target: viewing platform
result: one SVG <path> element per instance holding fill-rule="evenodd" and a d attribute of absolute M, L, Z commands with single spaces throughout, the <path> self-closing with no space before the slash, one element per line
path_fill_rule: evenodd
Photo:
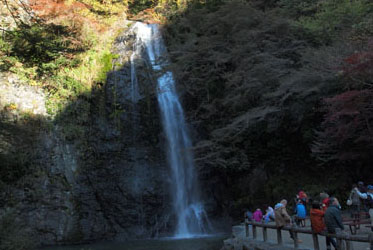
<path fill-rule="evenodd" d="M 246 221 L 232 228 L 232 237 L 224 241 L 224 246 L 221 250 L 226 250 L 269 249 L 283 250 L 298 249 L 304 249 L 326 250 L 326 245 L 325 234 L 314 234 L 310 227 L 310 221 L 307 219 L 305 227 L 287 226 L 280 229 L 277 228 L 274 222 L 266 223 L 268 224 Z M 335 238 L 339 244 L 343 246 L 342 249 L 347 250 L 373 250 L 373 234 L 369 229 L 363 228 L 355 235 L 350 234 L 349 230 L 346 227 L 346 230 L 330 236 Z M 292 230 L 296 239 L 291 239 L 288 231 Z"/>

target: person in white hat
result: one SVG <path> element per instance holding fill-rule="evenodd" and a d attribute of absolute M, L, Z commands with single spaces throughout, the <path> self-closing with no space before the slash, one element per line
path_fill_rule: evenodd
<path fill-rule="evenodd" d="M 358 188 L 355 189 L 358 194 L 362 199 L 366 200 L 366 204 L 369 210 L 369 214 L 371 222 L 371 229 L 373 232 L 373 185 L 368 185 L 367 188 L 367 192 L 365 193 L 360 192 Z"/>

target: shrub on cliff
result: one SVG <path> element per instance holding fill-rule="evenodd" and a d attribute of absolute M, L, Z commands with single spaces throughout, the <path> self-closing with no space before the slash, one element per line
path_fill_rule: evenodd
<path fill-rule="evenodd" d="M 309 16 L 314 15 L 317 11 L 320 2 L 316 0 L 279 0 L 277 5 L 281 8 L 284 13 L 292 18 L 297 19 L 303 16 Z"/>
<path fill-rule="evenodd" d="M 0 4 L 12 2 L 15 7 L 20 6 L 27 11 L 25 15 L 33 15 L 26 22 L 17 15 L 19 9 L 9 8 L 5 14 L 14 18 L 16 25 L 10 29 L 9 24 L 4 24 L 4 32 L 0 40 L 0 69 L 16 73 L 20 79 L 29 84 L 38 86 L 43 88 L 47 97 L 47 110 L 50 115 L 55 115 L 62 111 L 68 104 L 79 96 L 89 92 L 94 83 L 103 83 L 106 79 L 106 74 L 112 67 L 108 61 L 114 57 L 109 51 L 116 32 L 108 32 L 108 28 L 126 9 L 126 1 L 107 1 L 85 0 L 80 2 L 76 1 L 30 0 L 27 5 L 20 5 L 17 0 L 7 1 L 2 0 Z M 112 29 L 120 29 L 116 26 Z"/>
<path fill-rule="evenodd" d="M 371 19 L 373 14 L 373 3 L 368 0 L 358 0 L 354 1 L 346 0 L 325 0 L 327 1 L 318 2 L 317 5 L 309 3 L 309 4 L 305 6 L 309 6 L 311 14 L 307 13 L 303 13 L 298 18 L 296 22 L 299 27 L 303 28 L 310 39 L 318 43 L 330 43 L 337 38 L 344 32 L 353 33 L 360 30 L 364 30 L 363 26 L 367 25 L 367 21 Z"/>

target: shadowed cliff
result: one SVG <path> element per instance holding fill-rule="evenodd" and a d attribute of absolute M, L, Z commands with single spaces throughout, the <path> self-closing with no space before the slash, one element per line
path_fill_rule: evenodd
<path fill-rule="evenodd" d="M 155 92 L 155 84 L 151 78 L 144 60 L 140 58 L 135 61 L 139 68 L 138 75 L 141 96 L 136 104 L 130 99 L 131 67 L 129 60 L 131 53 L 133 34 L 124 33 L 117 38 L 113 47 L 118 56 L 113 62 L 113 70 L 108 74 L 106 83 L 97 85 L 91 92 L 82 94 L 69 103 L 52 121 L 47 117 L 25 113 L 18 109 L 16 103 L 9 105 L 2 104 L 1 135 L 2 141 L 0 154 L 2 161 L 0 170 L 3 174 L 1 179 L 2 213 L 6 214 L 6 209 L 12 209 L 8 217 L 17 215 L 13 226 L 22 225 L 35 237 L 37 243 L 45 244 L 87 242 L 103 239 L 120 239 L 154 237 L 173 230 L 173 216 L 170 212 L 168 174 Z M 4 94 L 2 100 L 7 100 Z"/>

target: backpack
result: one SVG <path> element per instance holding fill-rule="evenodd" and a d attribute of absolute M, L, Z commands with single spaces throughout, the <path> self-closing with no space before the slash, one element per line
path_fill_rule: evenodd
<path fill-rule="evenodd" d="M 301 203 L 299 203 L 298 205 L 297 203 L 296 210 L 296 216 L 301 219 L 305 219 L 306 217 L 306 212 L 307 214 L 306 210 L 305 205 Z"/>
<path fill-rule="evenodd" d="M 373 195 L 367 194 L 367 198 L 366 203 L 368 207 L 373 208 Z"/>
<path fill-rule="evenodd" d="M 359 205 L 360 203 L 360 198 L 356 191 L 354 190 L 353 189 L 350 195 L 352 203 L 352 205 Z"/>

